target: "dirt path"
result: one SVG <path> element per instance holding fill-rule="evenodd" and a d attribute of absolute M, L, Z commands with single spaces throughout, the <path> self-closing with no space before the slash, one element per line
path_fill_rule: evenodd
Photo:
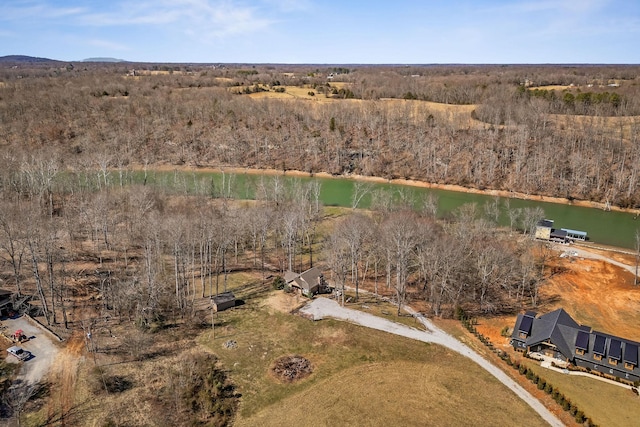
<path fill-rule="evenodd" d="M 57 388 L 58 392 L 53 395 L 48 404 L 47 412 L 49 420 L 58 420 L 61 426 L 65 426 L 70 420 L 73 411 L 74 395 L 74 387 L 76 380 L 79 363 L 84 346 L 84 341 L 81 333 L 75 333 L 68 341 L 66 346 L 59 354 L 51 368 L 51 373 L 53 381 Z"/>
<path fill-rule="evenodd" d="M 366 313 L 342 307 L 335 301 L 324 298 L 317 298 L 301 309 L 301 313 L 308 315 L 315 320 L 320 320 L 325 317 L 329 317 L 350 322 L 367 327 L 391 333 L 420 341 L 438 344 L 448 348 L 472 360 L 490 373 L 533 408 L 542 418 L 552 426 L 561 427 L 565 425 L 535 398 L 501 370 L 483 358 L 479 354 L 440 329 L 427 319 L 407 307 L 407 311 L 415 316 L 424 326 L 427 330 L 423 331 L 403 325 Z"/>
<path fill-rule="evenodd" d="M 595 259 L 604 261 L 624 269 L 632 273 L 632 274 L 636 274 L 635 266 L 632 266 L 615 260 L 611 258 L 601 254 L 590 251 L 588 248 L 582 248 L 578 246 L 572 246 L 567 250 L 567 246 L 558 245 L 554 245 L 554 249 L 558 250 L 560 252 L 568 252 L 573 251 L 577 253 L 577 256 L 590 259 Z"/>

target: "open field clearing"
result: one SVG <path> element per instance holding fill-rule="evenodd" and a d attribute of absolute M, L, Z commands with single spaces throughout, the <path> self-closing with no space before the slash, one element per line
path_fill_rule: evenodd
<path fill-rule="evenodd" d="M 254 99 L 283 99 L 306 100 L 312 100 L 322 102 L 343 101 L 345 100 L 328 97 L 323 93 L 320 93 L 316 90 L 312 88 L 293 86 L 281 86 L 286 89 L 285 92 L 277 92 L 272 90 L 263 92 L 252 93 L 249 96 Z M 230 89 L 235 92 L 240 89 L 235 88 Z M 315 95 L 311 95 L 312 92 Z"/>
<path fill-rule="evenodd" d="M 544 425 L 529 407 L 488 374 L 465 358 L 441 347 L 417 342 L 381 332 L 331 320 L 314 322 L 273 309 L 274 300 L 287 299 L 289 295 L 277 296 L 271 295 L 269 309 L 257 309 L 249 304 L 230 312 L 220 313 L 215 333 L 204 333 L 199 341 L 219 355 L 243 396 L 237 425 L 349 425 L 355 422 L 365 425 L 397 424 L 408 425 L 458 425 L 474 420 L 499 420 L 500 425 L 511 425 L 523 415 Z M 268 372 L 274 360 L 286 354 L 301 354 L 312 362 L 314 370 L 311 376 L 296 383 L 282 384 Z M 235 339 L 238 348 L 220 350 L 223 343 Z M 291 295 L 293 307 L 299 302 Z M 459 390 L 477 390 L 460 394 Z M 280 300 L 279 306 L 288 306 Z M 481 396 L 493 396 L 487 400 Z M 309 404 L 300 404 L 301 399 Z"/>
<path fill-rule="evenodd" d="M 523 359 L 526 364 L 534 370 L 534 372 L 561 390 L 563 394 L 579 407 L 584 408 L 595 424 L 604 427 L 625 427 L 635 425 L 640 415 L 639 397 L 628 389 L 586 377 L 578 376 L 571 376 L 551 370 L 543 368 L 535 361 Z"/>
<path fill-rule="evenodd" d="M 347 369 L 296 394 L 286 398 L 268 407 L 249 418 L 241 418 L 236 422 L 236 426 L 276 426 L 287 425 L 310 426 L 334 426 L 343 425 L 379 426 L 386 425 L 421 426 L 428 425 L 449 426 L 472 425 L 489 421 L 493 425 L 516 425 L 524 416 L 533 425 L 546 425 L 543 421 L 531 414 L 513 394 L 505 390 L 496 380 L 485 378 L 480 368 L 461 357 L 440 348 L 420 350 L 431 355 L 432 360 L 417 362 L 391 361 L 363 365 Z"/>
<path fill-rule="evenodd" d="M 578 88 L 578 86 L 564 85 L 548 85 L 544 86 L 533 86 L 528 88 L 528 90 L 545 90 L 552 91 L 550 90 L 560 91 L 569 90 Z"/>
<path fill-rule="evenodd" d="M 329 97 L 310 88 L 303 88 L 295 86 L 287 86 L 285 92 L 268 91 L 253 93 L 248 96 L 254 99 L 276 99 L 299 100 L 311 100 L 321 102 L 356 102 L 365 105 L 373 105 L 392 109 L 401 106 L 403 109 L 410 105 L 410 116 L 417 120 L 424 121 L 428 121 L 429 116 L 435 117 L 440 121 L 444 121 L 452 124 L 456 130 L 467 129 L 485 129 L 490 127 L 491 125 L 472 118 L 471 114 L 477 106 L 475 105 L 464 105 L 446 104 L 426 101 L 395 99 L 389 98 L 377 100 L 369 100 L 345 99 Z M 237 88 L 233 88 L 229 90 L 236 92 L 242 89 Z M 309 95 L 312 91 L 315 95 Z"/>

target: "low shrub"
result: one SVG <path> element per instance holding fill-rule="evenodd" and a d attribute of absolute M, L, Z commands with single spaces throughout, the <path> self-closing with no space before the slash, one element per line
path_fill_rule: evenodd
<path fill-rule="evenodd" d="M 286 284 L 285 280 L 280 276 L 276 276 L 273 280 L 272 287 L 276 290 L 283 290 Z"/>

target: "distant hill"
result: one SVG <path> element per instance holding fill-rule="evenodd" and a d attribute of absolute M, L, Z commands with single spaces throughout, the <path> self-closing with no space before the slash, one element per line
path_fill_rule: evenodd
<path fill-rule="evenodd" d="M 0 57 L 0 62 L 23 63 L 34 63 L 55 62 L 59 62 L 59 61 L 47 58 L 35 57 L 23 55 L 9 55 Z"/>
<path fill-rule="evenodd" d="M 104 57 L 96 57 L 94 58 L 88 58 L 81 61 L 84 62 L 127 62 L 126 60 L 114 58 Z"/>

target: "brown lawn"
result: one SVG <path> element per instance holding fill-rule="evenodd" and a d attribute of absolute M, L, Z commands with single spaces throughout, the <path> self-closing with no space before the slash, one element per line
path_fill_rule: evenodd
<path fill-rule="evenodd" d="M 311 426 L 354 425 L 381 426 L 386 425 L 418 426 L 429 425 L 447 426 L 474 425 L 478 422 L 491 420 L 493 425 L 518 425 L 517 420 L 526 418 L 529 425 L 545 425 L 518 398 L 492 378 L 487 376 L 474 364 L 467 364 L 463 357 L 441 349 L 434 349 L 442 357 L 425 363 L 401 362 L 370 364 L 354 367 L 267 407 L 253 416 L 246 418 L 239 416 L 236 426 L 275 426 L 288 425 Z"/>

